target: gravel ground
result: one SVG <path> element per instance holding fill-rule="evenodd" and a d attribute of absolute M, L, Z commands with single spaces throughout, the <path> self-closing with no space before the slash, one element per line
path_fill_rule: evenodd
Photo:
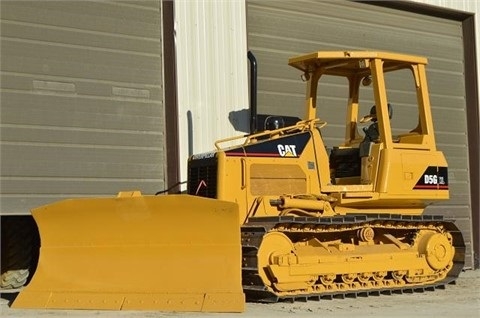
<path fill-rule="evenodd" d="M 245 312 L 238 314 L 186 313 L 172 313 L 148 311 L 102 311 L 80 310 L 22 310 L 9 308 L 8 304 L 13 294 L 2 294 L 0 301 L 0 317 L 97 317 L 101 318 L 132 317 L 140 318 L 161 317 L 189 317 L 193 318 L 220 317 L 315 317 L 436 317 L 480 317 L 480 270 L 470 270 L 462 273 L 454 285 L 447 285 L 445 289 L 412 294 L 372 296 L 364 298 L 324 300 L 304 302 L 267 304 L 247 303 Z"/>

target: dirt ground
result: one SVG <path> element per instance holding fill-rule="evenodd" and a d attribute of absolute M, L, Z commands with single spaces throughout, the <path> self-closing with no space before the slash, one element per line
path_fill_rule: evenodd
<path fill-rule="evenodd" d="M 445 289 L 439 289 L 422 293 L 395 295 L 370 296 L 365 298 L 324 300 L 304 302 L 267 304 L 247 303 L 245 312 L 236 314 L 188 313 L 172 313 L 148 311 L 120 311 L 60 310 L 25 310 L 13 309 L 8 306 L 8 300 L 13 295 L 3 294 L 0 300 L 0 317 L 97 317 L 101 318 L 132 317 L 140 318 L 161 317 L 189 317 L 193 318 L 222 317 L 298 317 L 406 317 L 480 317 L 480 270 L 474 271 L 470 270 L 462 273 L 455 285 L 447 285 Z"/>

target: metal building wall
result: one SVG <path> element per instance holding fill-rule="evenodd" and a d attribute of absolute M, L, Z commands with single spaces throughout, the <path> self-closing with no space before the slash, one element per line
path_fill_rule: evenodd
<path fill-rule="evenodd" d="M 1 11 L 1 85 L 1 144 L 1 213 L 28 213 L 30 208 L 64 198 L 95 195 L 115 195 L 118 191 L 136 189 L 151 193 L 164 188 L 164 111 L 163 107 L 161 33 L 161 10 L 159 1 L 128 2 L 84 1 L 0 1 Z"/>
<path fill-rule="evenodd" d="M 480 22 L 479 18 L 480 14 L 480 2 L 473 0 L 410 0 L 412 1 L 440 7 L 445 8 L 457 10 L 465 12 L 473 13 L 475 22 L 475 37 L 477 57 L 477 65 L 480 65 Z M 480 81 L 478 87 L 480 92 Z"/>
<path fill-rule="evenodd" d="M 468 130 L 470 160 L 469 164 L 471 196 L 472 218 L 472 224 L 474 255 L 474 264 L 475 268 L 480 268 L 480 162 L 480 156 L 479 152 L 480 146 L 480 103 L 479 99 L 480 85 L 480 81 L 478 75 L 478 71 L 480 63 L 480 4 L 478 1 L 464 0 L 414 0 L 414 1 L 435 6 L 467 12 L 473 15 L 467 20 L 463 22 L 473 29 L 464 34 L 464 41 L 468 41 L 475 51 L 476 56 L 469 56 L 467 57 L 476 60 L 476 68 L 471 68 L 466 70 L 467 84 L 473 92 L 467 100 L 467 112 L 469 131 Z M 473 52 L 466 52 L 473 55 Z"/>
<path fill-rule="evenodd" d="M 178 108 L 181 180 L 186 180 L 187 176 L 186 162 L 189 155 L 213 150 L 215 141 L 219 139 L 239 135 L 248 130 L 248 69 L 246 43 L 245 4 L 243 0 L 224 1 L 206 0 L 195 1 L 179 0 L 175 3 L 175 23 L 176 45 Z"/>
<path fill-rule="evenodd" d="M 451 189 L 451 200 L 428 209 L 429 213 L 440 213 L 455 217 L 464 234 L 468 250 L 467 266 L 472 266 L 472 249 L 471 214 L 468 162 L 467 123 L 466 117 L 463 43 L 461 22 L 433 17 L 360 3 L 348 1 L 308 1 L 282 2 L 247 1 L 247 24 L 249 49 L 253 50 L 259 60 L 259 111 L 264 113 L 303 116 L 303 104 L 304 84 L 300 81 L 298 72 L 286 65 L 289 57 L 317 50 L 382 50 L 427 56 L 429 60 L 428 70 L 430 94 L 438 147 L 445 152 L 449 163 L 449 178 Z M 327 109 L 318 115 L 329 124 L 321 131 L 329 148 L 340 142 L 334 137 L 344 119 L 337 111 L 327 105 Z M 337 97 L 332 91 L 330 102 L 336 103 Z"/>

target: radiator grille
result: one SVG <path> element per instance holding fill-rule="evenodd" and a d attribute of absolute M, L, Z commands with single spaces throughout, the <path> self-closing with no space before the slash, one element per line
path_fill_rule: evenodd
<path fill-rule="evenodd" d="M 212 158 L 191 160 L 188 165 L 188 183 L 187 190 L 188 194 L 211 198 L 216 198 L 217 194 L 217 171 L 218 161 L 216 157 Z"/>

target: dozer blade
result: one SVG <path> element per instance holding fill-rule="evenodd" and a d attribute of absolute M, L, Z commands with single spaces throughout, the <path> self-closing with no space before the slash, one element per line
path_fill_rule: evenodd
<path fill-rule="evenodd" d="M 19 294 L 11 307 L 22 308 L 93 309 L 227 312 L 244 312 L 245 300 L 241 284 L 241 251 L 238 206 L 233 203 L 185 195 L 151 196 L 142 196 L 137 192 L 131 192 L 130 196 L 122 195 L 110 198 L 76 199 L 62 201 L 34 209 L 32 213 L 39 229 L 41 240 L 40 256 L 36 272 L 30 283 Z"/>

